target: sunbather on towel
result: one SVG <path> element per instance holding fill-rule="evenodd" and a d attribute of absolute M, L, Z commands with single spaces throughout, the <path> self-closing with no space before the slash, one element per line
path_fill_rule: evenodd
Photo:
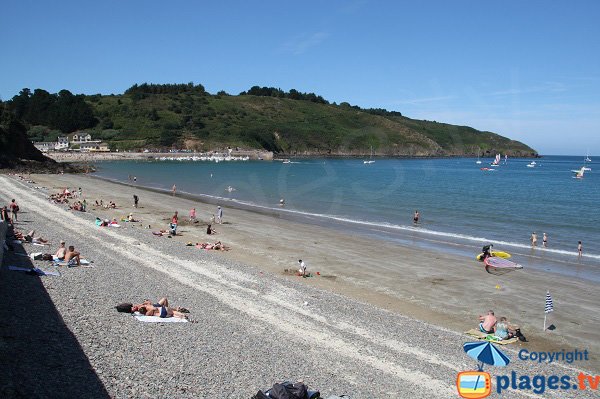
<path fill-rule="evenodd" d="M 123 312 L 130 313 L 139 312 L 139 309 L 143 307 L 146 311 L 150 308 L 159 308 L 164 307 L 169 308 L 168 298 L 164 297 L 157 302 L 153 302 L 149 300 L 145 300 L 143 303 L 139 304 L 123 303 L 116 306 L 116 308 L 119 312 Z M 177 307 L 175 308 L 171 308 L 175 311 L 183 313 L 189 313 L 188 309 L 181 307 Z"/>
<path fill-rule="evenodd" d="M 67 250 L 65 246 L 65 241 L 61 241 L 60 246 L 55 254 L 56 258 L 57 258 L 60 260 L 64 260 L 66 253 Z"/>
<path fill-rule="evenodd" d="M 80 266 L 80 253 L 76 251 L 75 250 L 74 246 L 69 246 L 68 249 L 65 254 L 64 260 L 70 263 L 72 259 L 76 264 L 78 266 Z"/>
<path fill-rule="evenodd" d="M 494 310 L 489 310 L 485 316 L 479 316 L 479 322 L 480 320 L 479 327 L 480 331 L 487 334 L 488 333 L 492 333 L 494 332 L 494 328 L 497 322 L 497 320 L 494 314 Z"/>

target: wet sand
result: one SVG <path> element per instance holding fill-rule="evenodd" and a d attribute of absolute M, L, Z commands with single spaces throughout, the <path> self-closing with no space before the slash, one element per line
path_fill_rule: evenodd
<path fill-rule="evenodd" d="M 189 242 L 221 241 L 232 249 L 219 255 L 247 264 L 347 296 L 399 313 L 456 331 L 465 331 L 477 325 L 477 315 L 494 308 L 497 316 L 507 316 L 512 323 L 519 325 L 531 342 L 519 345 L 535 350 L 588 349 L 593 360 L 579 366 L 592 370 L 600 370 L 600 332 L 600 315 L 597 309 L 600 298 L 597 284 L 581 278 L 571 277 L 526 268 L 501 275 L 488 274 L 474 258 L 408 244 L 400 245 L 326 227 L 297 222 L 255 212 L 224 207 L 224 224 L 214 226 L 218 233 L 215 237 L 206 235 L 206 224 L 217 210 L 215 205 L 102 180 L 83 175 L 36 175 L 31 177 L 38 186 L 46 186 L 51 194 L 65 187 L 81 187 L 91 210 L 107 218 L 120 218 L 132 211 L 140 223 L 124 224 L 128 228 L 144 229 L 151 224 L 151 230 L 165 229 L 175 209 L 180 212 L 180 220 L 186 220 L 190 209 L 196 207 L 199 224 L 180 223 L 178 236 L 173 238 L 161 237 L 156 239 L 171 240 L 174 247 Z M 552 331 L 542 332 L 546 289 L 551 289 L 556 311 L 548 316 L 548 324 L 557 327 Z M 307 262 L 309 272 L 321 275 L 304 279 L 283 272 L 297 268 L 298 258 Z M 118 210 L 95 209 L 92 205 L 96 199 L 117 202 Z M 133 209 L 133 193 L 140 197 L 139 209 Z"/>

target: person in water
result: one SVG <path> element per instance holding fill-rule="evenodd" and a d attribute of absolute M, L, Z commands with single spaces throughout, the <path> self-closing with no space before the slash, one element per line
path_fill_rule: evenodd
<path fill-rule="evenodd" d="M 582 245 L 582 241 L 578 241 L 578 257 L 582 257 L 582 252 L 583 248 Z"/>
<path fill-rule="evenodd" d="M 537 245 L 537 236 L 536 232 L 533 232 L 530 239 L 531 241 L 532 247 L 538 246 Z"/>
<path fill-rule="evenodd" d="M 543 236 L 543 238 L 542 243 L 543 241 L 543 246 L 544 248 L 547 247 L 547 243 L 548 239 L 547 235 L 544 231 Z"/>
<path fill-rule="evenodd" d="M 420 216 L 418 209 L 417 211 L 416 209 L 413 217 L 413 220 L 414 224 L 418 224 Z"/>

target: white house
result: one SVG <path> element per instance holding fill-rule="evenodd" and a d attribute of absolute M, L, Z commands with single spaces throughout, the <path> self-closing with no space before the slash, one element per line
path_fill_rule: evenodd
<path fill-rule="evenodd" d="M 34 146 L 39 150 L 42 152 L 47 152 L 55 149 L 56 143 L 54 142 L 33 142 Z"/>
<path fill-rule="evenodd" d="M 70 142 L 74 144 L 83 143 L 92 141 L 92 138 L 90 134 L 83 132 L 77 132 L 70 135 Z"/>
<path fill-rule="evenodd" d="M 68 149 L 69 145 L 69 138 L 66 136 L 59 136 L 58 139 L 58 141 L 55 146 L 55 149 L 58 150 Z"/>

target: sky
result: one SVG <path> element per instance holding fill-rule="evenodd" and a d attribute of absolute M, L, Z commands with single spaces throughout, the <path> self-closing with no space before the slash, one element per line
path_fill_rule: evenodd
<path fill-rule="evenodd" d="M 4 1 L 0 13 L 0 100 L 9 100 L 24 87 L 57 92 L 62 89 L 88 94 L 119 94 L 135 83 L 201 83 L 211 93 L 223 90 L 234 95 L 255 85 L 313 92 L 332 102 L 399 111 L 407 117 L 464 125 L 494 132 L 528 144 L 542 154 L 600 155 L 600 1 L 424 1 L 309 0 L 299 1 L 203 1 L 165 0 L 39 1 Z"/>

